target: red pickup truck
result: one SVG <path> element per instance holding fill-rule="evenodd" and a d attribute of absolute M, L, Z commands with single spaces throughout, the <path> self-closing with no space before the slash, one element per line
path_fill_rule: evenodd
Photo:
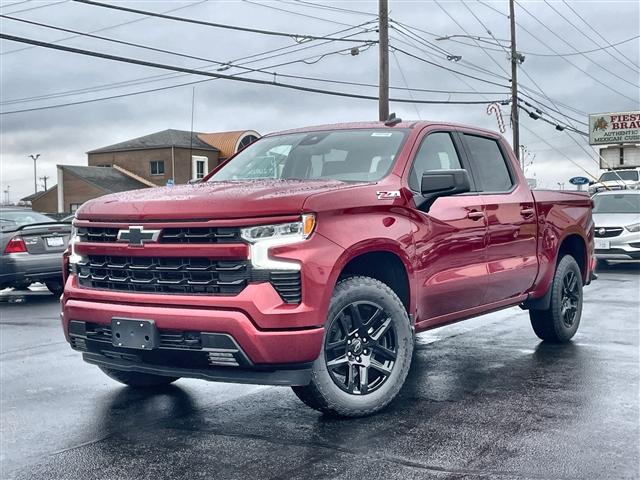
<path fill-rule="evenodd" d="M 61 301 L 64 332 L 72 347 L 112 378 L 133 387 L 158 387 L 184 376 L 208 380 L 291 386 L 302 402 L 323 412 L 345 416 L 364 416 L 387 406 L 401 389 L 411 363 L 415 333 L 515 305 L 528 309 L 534 332 L 544 341 L 567 342 L 576 332 L 581 318 L 583 287 L 591 281 L 594 262 L 591 199 L 583 192 L 531 191 L 507 142 L 494 132 L 445 123 L 399 122 L 329 125 L 265 135 L 196 184 L 148 189 L 105 196 L 84 204 L 77 212 L 73 237 L 65 257 L 66 285 Z"/>

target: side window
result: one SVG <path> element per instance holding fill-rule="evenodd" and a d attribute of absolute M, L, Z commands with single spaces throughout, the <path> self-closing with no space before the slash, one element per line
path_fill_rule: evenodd
<path fill-rule="evenodd" d="M 411 169 L 409 175 L 409 187 L 415 191 L 420 191 L 421 187 L 421 181 L 423 173 L 431 170 L 454 169 L 458 169 L 462 168 L 460 161 L 450 134 L 446 132 L 436 132 L 428 135 L 422 142 L 416 155 Z"/>
<path fill-rule="evenodd" d="M 164 166 L 164 161 L 151 161 L 150 164 L 150 174 L 153 175 L 164 175 L 165 171 Z"/>
<path fill-rule="evenodd" d="M 504 192 L 510 190 L 514 183 L 502 152 L 497 141 L 493 139 L 469 134 L 465 134 L 464 136 L 472 158 L 475 173 L 480 182 L 479 188 L 483 191 L 488 192 Z"/>

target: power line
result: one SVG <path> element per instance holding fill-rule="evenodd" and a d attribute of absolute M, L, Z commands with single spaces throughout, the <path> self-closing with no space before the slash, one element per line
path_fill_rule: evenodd
<path fill-rule="evenodd" d="M 299 85 L 289 84 L 252 78 L 246 78 L 198 70 L 125 57 L 49 43 L 27 38 L 0 33 L 0 39 L 14 41 L 72 53 L 142 66 L 169 70 L 215 78 L 231 80 L 247 83 L 276 86 L 282 88 L 314 93 L 351 98 L 370 100 L 379 100 L 374 96 L 357 94 L 313 88 Z M 419 100 L 403 99 L 394 98 L 389 100 L 400 103 L 448 104 L 486 104 L 486 101 Z M 19 113 L 15 112 L 2 112 L 2 114 Z"/>
<path fill-rule="evenodd" d="M 10 14 L 14 14 L 26 12 L 49 7 L 69 2 L 71 0 L 62 0 L 56 2 L 50 3 L 46 3 L 42 5 L 35 6 L 11 12 L 10 13 Z"/>
<path fill-rule="evenodd" d="M 556 13 L 563 19 L 568 23 L 579 33 L 586 38 L 595 45 L 600 45 L 588 35 L 580 28 L 576 25 L 568 18 L 564 15 L 550 3 L 546 0 L 544 0 L 547 5 Z M 622 65 L 636 74 L 638 73 L 638 69 L 631 67 L 609 51 L 605 47 L 605 51 L 609 56 Z"/>
<path fill-rule="evenodd" d="M 425 59 L 404 50 L 398 47 L 389 46 L 394 50 L 433 66 L 455 73 L 455 74 L 460 75 L 480 81 L 489 84 L 495 85 L 504 88 L 509 88 L 509 87 L 499 83 L 484 79 L 455 70 Z"/>
<path fill-rule="evenodd" d="M 293 11 L 282 8 L 277 7 L 264 3 L 256 2 L 249 0 L 241 0 L 242 2 L 273 10 L 284 12 L 291 15 L 295 15 L 313 19 L 335 24 L 345 26 L 350 26 L 350 24 L 345 23 L 334 20 L 324 18 L 316 16 Z"/>
<path fill-rule="evenodd" d="M 308 1 L 302 0 L 294 0 L 296 4 L 300 4 L 314 8 L 316 8 L 335 11 L 345 13 L 357 14 L 369 16 L 376 16 L 376 14 L 368 12 L 340 7 L 319 4 Z M 283 0 L 277 0 L 284 3 L 289 3 L 287 2 L 283 2 Z"/>
<path fill-rule="evenodd" d="M 151 17 L 145 17 L 123 22 L 105 27 L 90 31 L 89 33 L 97 33 L 113 29 L 122 26 L 149 20 Z M 205 2 L 208 0 L 200 0 L 198 1 L 167 10 L 161 13 L 169 13 L 188 8 Z M 0 55 L 6 55 L 35 48 L 34 45 L 6 51 L 0 52 Z M 73 35 L 51 41 L 53 43 L 59 43 L 76 38 L 81 35 Z M 14 13 L 10 13 L 12 16 Z"/>
<path fill-rule="evenodd" d="M 348 39 L 324 36 L 319 36 L 304 34 L 284 32 L 260 29 L 249 27 L 231 25 L 181 17 L 153 12 L 125 7 L 112 4 L 106 4 L 90 0 L 72 0 L 75 2 L 110 9 L 171 20 L 212 27 L 273 36 L 289 37 L 299 42 L 311 40 L 327 40 L 347 42 L 368 42 L 377 43 L 373 40 L 355 39 Z"/>
<path fill-rule="evenodd" d="M 588 22 L 574 9 L 565 1 L 562 2 L 586 25 L 603 41 L 610 47 L 612 48 L 622 57 L 638 68 L 640 68 L 638 64 L 626 56 L 620 51 L 616 48 L 620 43 L 616 44 L 612 44 L 603 36 Z"/>
<path fill-rule="evenodd" d="M 0 102 L 0 104 L 19 103 L 27 101 L 39 100 L 70 95 L 78 93 L 90 93 L 115 88 L 119 88 L 170 79 L 190 75 L 188 74 L 178 73 L 180 74 L 165 74 L 148 76 L 125 81 L 113 82 L 92 87 L 64 91 L 51 94 L 16 99 Z M 243 66 L 252 63 L 259 62 L 273 58 L 277 58 L 301 51 L 331 43 L 331 41 L 327 41 L 317 44 L 304 46 L 294 45 L 273 49 L 250 55 L 223 63 L 230 68 L 237 66 Z M 209 62 L 197 68 L 206 70 L 214 66 L 220 66 L 220 61 L 213 64 Z M 262 58 L 238 64 L 237 62 L 241 60 L 258 57 L 256 56 L 263 56 Z M 271 65 L 265 68 L 274 68 L 295 62 L 296 61 L 281 64 Z M 352 29 L 343 29 L 333 33 L 333 35 L 340 34 Z M 277 51 L 281 52 L 280 54 L 263 57 L 266 55 Z M 295 47 L 295 50 L 288 52 L 282 52 L 283 49 L 290 49 Z M 271 75 L 275 72 L 263 72 Z M 316 57 L 308 57 L 302 60 L 310 59 Z M 36 48 L 33 45 L 26 48 Z M 358 33 L 346 35 L 351 36 Z M 283 74 L 278 74 L 281 76 L 287 76 Z"/>
<path fill-rule="evenodd" d="M 410 89 L 406 78 L 399 61 L 398 59 L 395 51 L 392 51 L 392 54 L 396 63 L 399 72 L 408 91 L 409 95 L 412 100 L 414 99 Z M 421 120 L 421 115 L 419 110 L 417 104 L 413 103 L 413 106 L 415 110 L 419 120 Z"/>
<path fill-rule="evenodd" d="M 553 35 L 565 44 L 571 48 L 575 51 L 578 50 L 570 43 L 551 29 L 534 14 L 524 7 L 521 3 L 516 1 L 515 3 L 524 11 Z M 636 88 L 640 88 L 640 85 L 635 84 L 620 76 L 611 70 L 607 69 L 584 54 L 580 55 L 585 59 L 599 68 L 604 71 L 624 82 Z"/>

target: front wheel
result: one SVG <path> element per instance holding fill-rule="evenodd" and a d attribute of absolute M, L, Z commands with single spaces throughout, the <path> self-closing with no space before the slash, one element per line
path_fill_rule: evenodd
<path fill-rule="evenodd" d="M 551 296 L 549 308 L 545 310 L 530 310 L 530 320 L 535 333 L 540 339 L 555 343 L 568 342 L 576 333 L 581 319 L 583 296 L 583 286 L 580 268 L 574 258 L 566 254 L 558 263 L 551 287 Z"/>
<path fill-rule="evenodd" d="M 64 286 L 61 280 L 50 280 L 45 282 L 45 284 L 47 288 L 50 292 L 56 296 L 61 296 L 64 290 Z"/>
<path fill-rule="evenodd" d="M 356 276 L 340 281 L 335 288 L 329 309 L 325 331 L 324 348 L 313 366 L 311 383 L 307 386 L 293 387 L 295 394 L 307 405 L 324 413 L 348 417 L 366 416 L 384 408 L 395 398 L 404 383 L 410 366 L 413 349 L 413 334 L 407 312 L 399 298 L 386 284 L 369 277 Z"/>

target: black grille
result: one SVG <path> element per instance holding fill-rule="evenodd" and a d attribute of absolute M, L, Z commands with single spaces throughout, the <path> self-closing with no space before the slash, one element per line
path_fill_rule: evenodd
<path fill-rule="evenodd" d="M 227 261 L 211 260 L 206 258 L 102 256 L 91 255 L 85 261 L 78 264 L 78 281 L 81 286 L 100 289 L 153 293 L 198 294 L 224 294 L 233 295 L 241 292 L 250 279 L 250 269 L 247 261 Z"/>
<path fill-rule="evenodd" d="M 289 303 L 293 304 L 301 302 L 301 276 L 299 271 L 272 271 L 270 275 L 270 281 L 275 289 L 286 303 Z"/>
<path fill-rule="evenodd" d="M 163 228 L 159 243 L 181 244 L 190 243 L 236 243 L 241 242 L 240 232 L 238 228 L 232 227 L 182 227 L 178 228 Z M 106 227 L 78 227 L 78 235 L 81 241 L 104 243 L 110 243 L 117 242 L 118 228 Z"/>
<path fill-rule="evenodd" d="M 619 235 L 623 232 L 623 227 L 595 227 L 595 236 L 599 238 L 606 238 L 615 237 Z M 602 233 L 601 230 L 605 230 Z"/>
<path fill-rule="evenodd" d="M 197 350 L 202 348 L 201 336 L 200 332 L 163 330 L 159 331 L 160 341 L 160 347 L 170 348 Z M 110 342 L 112 341 L 112 334 L 110 325 L 103 325 L 86 323 L 86 339 Z"/>

